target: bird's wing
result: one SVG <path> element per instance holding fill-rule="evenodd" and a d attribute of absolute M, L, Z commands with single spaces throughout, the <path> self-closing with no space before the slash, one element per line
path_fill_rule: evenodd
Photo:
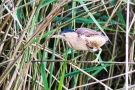
<path fill-rule="evenodd" d="M 80 28 L 76 30 L 76 32 L 80 38 L 84 39 L 86 41 L 86 45 L 89 47 L 96 48 L 98 49 L 99 48 L 103 45 L 105 44 L 108 39 L 106 36 L 102 35 L 102 33 L 100 32 L 98 32 L 94 30 L 86 28 Z"/>
<path fill-rule="evenodd" d="M 86 35 L 84 36 L 89 37 L 97 35 L 102 35 L 102 33 L 100 32 L 98 32 L 94 30 L 86 28 L 78 28 L 76 31 L 77 34 L 80 35 Z"/>

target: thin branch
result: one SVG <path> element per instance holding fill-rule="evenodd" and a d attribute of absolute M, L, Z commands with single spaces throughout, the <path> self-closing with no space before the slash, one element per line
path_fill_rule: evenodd
<path fill-rule="evenodd" d="M 0 19 L 4 18 L 5 17 L 18 10 L 19 9 L 31 4 L 32 3 L 36 2 L 38 0 L 34 0 L 32 1 L 27 3 L 18 7 L 15 7 L 17 8 L 12 11 L 6 14 L 1 16 Z"/>
<path fill-rule="evenodd" d="M 72 60 L 65 60 L 67 61 L 63 60 L 51 60 L 47 59 L 49 60 L 34 60 L 31 62 L 70 62 Z M 103 64 L 101 63 L 108 64 L 115 64 L 122 65 L 126 63 L 127 62 L 113 62 L 103 61 L 99 63 Z M 81 60 L 83 61 L 76 61 L 76 63 L 92 63 L 91 59 L 90 61 L 88 60 L 89 61 Z M 135 62 L 128 62 L 128 64 L 135 64 Z"/>
<path fill-rule="evenodd" d="M 67 63 L 70 65 L 74 68 L 75 68 L 83 73 L 88 76 L 95 80 L 97 82 L 104 86 L 104 87 L 109 89 L 110 90 L 114 90 L 112 89 L 105 84 L 100 81 L 88 73 L 76 66 L 71 63 Z"/>
<path fill-rule="evenodd" d="M 128 73 L 129 69 L 128 62 L 128 46 L 129 48 L 128 44 L 129 40 L 128 40 L 129 26 L 129 4 L 130 0 L 128 0 L 127 3 L 127 11 L 126 24 L 126 48 L 125 46 L 126 50 L 126 69 L 125 70 L 126 74 L 126 78 L 125 76 L 126 80 L 125 84 L 126 90 L 128 90 Z"/>
<path fill-rule="evenodd" d="M 70 90 L 76 90 L 74 89 L 85 87 L 91 85 L 99 83 L 97 82 L 91 82 L 93 83 L 89 83 L 82 85 L 69 89 Z M 102 82 L 113 79 L 126 75 L 126 73 L 122 73 L 124 74 L 121 74 L 108 78 L 100 80 Z M 128 72 L 128 74 L 134 73 L 135 71 L 135 70 Z M 125 88 L 122 89 L 122 90 L 124 89 Z M 132 85 L 132 87 L 133 87 L 133 86 Z M 121 90 L 121 89 L 120 89 L 120 90 Z"/>

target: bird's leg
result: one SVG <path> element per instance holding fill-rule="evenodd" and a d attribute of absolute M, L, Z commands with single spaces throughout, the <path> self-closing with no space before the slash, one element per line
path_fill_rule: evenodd
<path fill-rule="evenodd" d="M 90 51 L 94 52 L 94 48 L 91 46 L 97 46 L 97 43 L 96 45 L 97 42 L 90 42 L 90 43 L 87 41 L 86 45 L 89 49 Z M 98 59 L 102 51 L 102 49 L 97 47 L 96 47 L 99 51 L 99 52 L 95 60 L 94 60 L 90 63 L 95 63 L 99 64 L 100 62 L 99 63 Z"/>
<path fill-rule="evenodd" d="M 101 47 L 100 49 L 99 47 L 99 52 L 95 60 L 91 61 L 94 63 L 95 63 L 99 64 L 100 62 L 99 63 L 98 59 L 102 51 Z"/>
<path fill-rule="evenodd" d="M 76 61 L 76 60 L 82 56 L 84 55 L 82 54 L 70 60 L 69 61 L 70 64 L 72 62 L 74 65 L 78 65 Z"/>

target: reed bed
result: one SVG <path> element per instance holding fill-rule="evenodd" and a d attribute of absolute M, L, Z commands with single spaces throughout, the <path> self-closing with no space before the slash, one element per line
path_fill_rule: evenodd
<path fill-rule="evenodd" d="M 135 78 L 134 53 L 135 25 L 135 0 L 1 0 L 0 3 L 0 89 L 3 90 L 129 90 L 135 90 Z M 65 41 L 61 39 L 51 38 L 51 36 L 60 32 L 65 29 L 71 29 L 75 30 L 80 27 L 84 27 L 93 29 L 101 32 L 105 35 L 109 37 L 110 43 L 109 45 L 104 45 L 102 48 L 103 50 L 100 56 L 99 61 L 102 63 L 99 65 L 95 65 L 90 62 L 96 58 L 98 52 L 93 53 L 86 51 L 81 51 L 73 50 L 66 45 Z"/>

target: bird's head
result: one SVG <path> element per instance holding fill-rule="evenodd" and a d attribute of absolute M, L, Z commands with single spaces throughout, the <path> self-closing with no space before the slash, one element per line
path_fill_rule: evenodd
<path fill-rule="evenodd" d="M 61 38 L 65 39 L 71 36 L 74 31 L 71 29 L 67 29 L 62 31 L 61 30 L 60 34 L 56 35 L 53 35 L 52 38 Z"/>

